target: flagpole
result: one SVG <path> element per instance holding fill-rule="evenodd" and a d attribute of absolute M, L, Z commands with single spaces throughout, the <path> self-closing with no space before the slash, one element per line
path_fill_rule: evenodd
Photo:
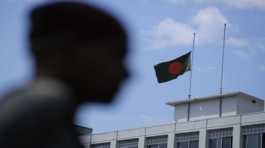
<path fill-rule="evenodd" d="M 191 55 L 191 59 L 190 63 L 191 61 L 190 65 L 191 63 L 190 68 L 190 72 L 189 83 L 189 87 L 188 102 L 187 115 L 187 119 L 189 122 L 190 118 L 190 103 L 191 99 L 192 95 L 191 97 L 192 89 L 192 77 L 193 65 L 193 61 L 195 46 L 195 39 L 196 35 L 194 31 L 193 36 L 193 41 Z"/>
<path fill-rule="evenodd" d="M 224 25 L 223 40 L 222 52 L 222 56 L 221 71 L 220 86 L 220 95 L 219 110 L 219 117 L 222 117 L 222 113 L 223 99 L 222 94 L 223 96 L 223 80 L 224 64 L 225 49 L 226 33 L 226 27 L 227 27 L 225 23 Z"/>

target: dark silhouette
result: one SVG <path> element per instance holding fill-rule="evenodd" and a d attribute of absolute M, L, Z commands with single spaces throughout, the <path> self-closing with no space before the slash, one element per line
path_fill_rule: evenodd
<path fill-rule="evenodd" d="M 73 123 L 73 119 L 76 111 L 80 104 L 87 102 L 95 102 L 108 103 L 112 102 L 115 94 L 118 90 L 121 83 L 127 77 L 127 73 L 124 62 L 127 52 L 127 36 L 126 32 L 119 22 L 110 15 L 103 11 L 83 3 L 77 2 L 57 2 L 40 6 L 32 10 L 30 17 L 31 23 L 29 38 L 32 54 L 35 60 L 36 72 L 36 77 L 32 83 L 9 94 L 0 102 L 0 148 L 79 148 L 83 147 L 79 141 L 77 132 Z"/>

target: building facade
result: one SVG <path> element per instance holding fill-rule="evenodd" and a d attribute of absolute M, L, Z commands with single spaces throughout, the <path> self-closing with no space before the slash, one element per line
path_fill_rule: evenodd
<path fill-rule="evenodd" d="M 169 102 L 168 105 L 175 107 L 175 117 L 176 121 L 173 123 L 148 127 L 102 133 L 92 134 L 90 147 L 95 148 L 265 148 L 265 122 L 264 101 L 260 99 L 241 92 L 233 93 L 222 95 L 223 102 L 222 117 L 219 117 L 218 108 L 218 99 L 221 96 L 215 96 L 193 99 L 190 102 L 182 101 Z M 187 113 L 187 108 L 188 102 L 190 106 L 190 111 Z M 186 119 L 189 113 L 190 120 Z"/>

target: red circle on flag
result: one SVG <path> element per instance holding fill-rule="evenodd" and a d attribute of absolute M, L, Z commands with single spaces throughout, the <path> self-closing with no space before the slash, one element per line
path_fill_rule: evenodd
<path fill-rule="evenodd" d="M 171 63 L 168 68 L 168 72 L 171 74 L 176 75 L 180 74 L 183 70 L 184 66 L 183 63 L 177 61 L 172 63 Z"/>

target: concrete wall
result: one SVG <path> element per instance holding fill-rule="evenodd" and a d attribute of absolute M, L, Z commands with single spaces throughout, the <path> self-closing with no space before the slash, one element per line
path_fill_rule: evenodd
<path fill-rule="evenodd" d="M 215 118 L 219 117 L 219 100 L 217 99 L 212 99 L 214 100 L 210 100 L 198 102 L 194 102 L 191 104 L 190 117 L 190 121 L 202 120 L 204 119 Z M 232 116 L 237 114 L 237 98 L 227 98 L 223 99 L 223 107 L 222 111 L 223 111 L 222 115 L 225 116 Z M 186 122 L 187 120 L 187 104 L 183 104 L 175 107 L 175 108 L 176 114 L 175 112 L 177 122 Z"/>
<path fill-rule="evenodd" d="M 237 104 L 238 98 L 236 98 L 232 97 L 234 98 L 229 98 L 223 99 L 222 111 L 222 115 L 223 117 L 228 116 L 232 116 L 237 114 Z"/>
<path fill-rule="evenodd" d="M 219 101 L 217 100 L 207 100 L 209 101 L 196 102 L 191 104 L 190 120 L 192 121 L 196 120 L 200 120 L 210 118 L 215 118 L 219 116 Z"/>
<path fill-rule="evenodd" d="M 175 120 L 175 121 L 180 122 L 186 122 L 187 120 L 187 104 L 183 104 L 185 105 L 180 105 L 175 107 L 175 117 L 176 115 Z"/>
<path fill-rule="evenodd" d="M 116 148 L 116 144 L 118 140 L 122 140 L 138 138 L 139 142 L 138 144 L 139 148 L 144 148 L 145 144 L 145 138 L 148 137 L 155 136 L 168 135 L 168 148 L 174 148 L 174 138 L 175 134 L 190 132 L 199 132 L 199 148 L 206 148 L 207 141 L 207 130 L 225 128 L 233 128 L 233 148 L 240 148 L 241 140 L 240 138 L 241 126 L 250 125 L 261 124 L 265 124 L 265 112 L 260 113 L 256 113 L 244 115 L 240 115 L 220 118 L 209 119 L 197 121 L 193 121 L 182 123 L 174 123 L 155 126 L 144 128 L 133 129 L 118 131 L 111 132 L 107 133 L 93 134 L 92 137 L 92 144 L 110 142 L 111 144 L 111 148 Z"/>
<path fill-rule="evenodd" d="M 251 101 L 256 99 L 249 99 L 249 96 L 242 95 L 238 95 L 238 96 L 229 97 L 223 99 L 222 112 L 222 116 L 224 117 L 229 116 L 233 116 L 239 114 L 244 114 L 258 112 L 263 112 L 264 110 L 264 103 L 258 100 L 255 104 Z M 196 102 L 191 103 L 190 117 L 190 121 L 193 121 L 206 119 L 215 118 L 219 117 L 219 99 L 211 99 L 213 100 L 208 100 Z M 180 104 L 182 105 L 177 105 L 175 108 L 175 116 L 176 122 L 186 122 L 187 120 L 187 104 Z"/>
<path fill-rule="evenodd" d="M 256 103 L 251 102 L 256 99 L 250 99 L 246 97 L 248 96 L 244 96 L 243 98 L 242 96 L 240 100 L 238 97 L 238 114 L 244 114 L 256 112 L 260 112 L 264 111 L 264 103 L 258 102 L 256 100 Z"/>

